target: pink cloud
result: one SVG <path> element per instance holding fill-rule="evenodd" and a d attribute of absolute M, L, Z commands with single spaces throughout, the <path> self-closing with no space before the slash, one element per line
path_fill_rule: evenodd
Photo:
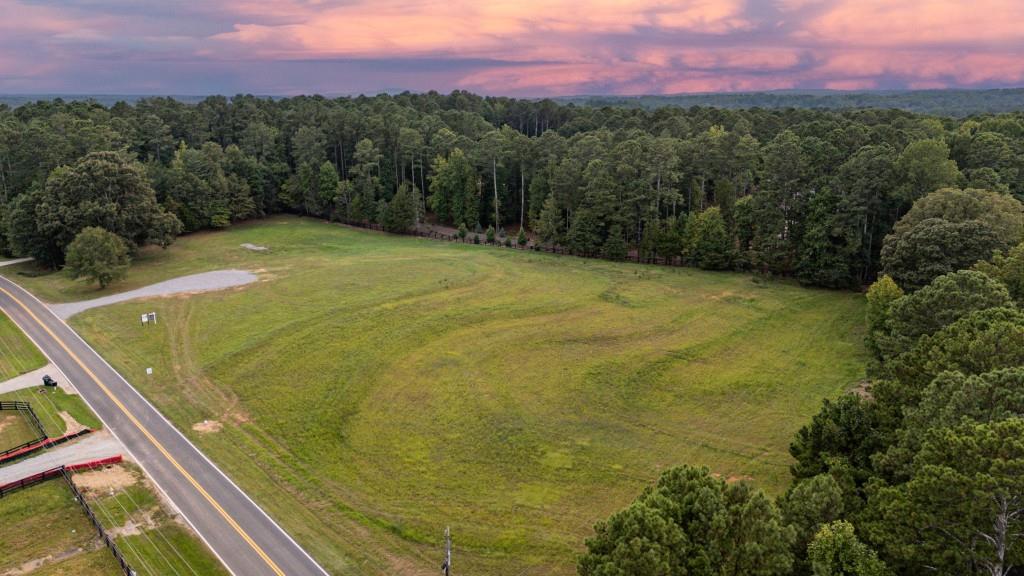
<path fill-rule="evenodd" d="M 715 0 L 447 0 L 229 0 L 179 5 L 174 10 L 116 9 L 121 0 L 105 0 L 99 4 L 77 0 L 41 5 L 22 0 L 0 0 L 0 73 L 11 77 L 46 68 L 59 84 L 62 71 L 85 76 L 91 67 L 132 60 L 150 76 L 129 79 L 132 86 L 175 85 L 163 75 L 161 62 L 172 61 L 205 70 L 215 79 L 263 62 L 300 69 L 312 62 L 358 68 L 360 62 L 387 62 L 391 65 L 354 79 L 350 74 L 327 80 L 311 71 L 307 82 L 320 87 L 330 80 L 336 91 L 371 90 L 368 86 L 447 90 L 458 87 L 498 93 L 534 95 L 601 91 L 627 93 L 830 87 L 840 89 L 1007 85 L 1024 81 L 1024 0 Z M 235 74 L 237 89 L 251 91 L 278 89 L 280 81 Z M 302 92 L 301 72 L 286 82 Z M 0 74 L 0 90 L 12 82 Z M 416 63 L 429 62 L 429 71 Z"/>
<path fill-rule="evenodd" d="M 551 57 L 547 51 L 563 52 L 578 39 L 601 34 L 632 34 L 644 27 L 715 34 L 749 28 L 752 24 L 742 16 L 745 4 L 742 0 L 691 0 L 684 2 L 667 2 L 660 0 L 640 0 L 630 3 L 613 0 L 596 0 L 582 4 L 575 0 L 536 0 L 481 2 L 462 0 L 439 2 L 427 0 L 385 0 L 378 2 L 359 2 L 333 7 L 288 3 L 276 10 L 290 21 L 284 24 L 236 23 L 233 30 L 212 37 L 225 46 L 240 45 L 269 56 L 290 57 L 301 55 L 338 56 L 421 55 L 441 52 L 480 57 L 496 56 L 516 60 Z M 245 2 L 240 15 L 255 17 L 254 2 Z"/>
<path fill-rule="evenodd" d="M 814 38 L 842 46 L 906 48 L 928 46 L 945 46 L 964 44 L 978 48 L 996 45 L 1003 42 L 1019 42 L 1024 39 L 1024 3 L 1019 0 L 834 0 L 831 7 L 818 16 L 804 23 L 799 34 L 800 38 Z"/>
<path fill-rule="evenodd" d="M 824 87 L 831 90 L 869 90 L 877 87 L 877 81 L 870 79 L 845 79 L 843 80 L 831 80 L 825 82 Z"/>

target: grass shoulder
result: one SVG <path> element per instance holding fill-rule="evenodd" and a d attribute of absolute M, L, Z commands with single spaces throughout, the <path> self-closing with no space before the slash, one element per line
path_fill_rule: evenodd
<path fill-rule="evenodd" d="M 46 364 L 45 358 L 42 354 L 10 319 L 0 311 L 0 382 L 41 367 Z"/>

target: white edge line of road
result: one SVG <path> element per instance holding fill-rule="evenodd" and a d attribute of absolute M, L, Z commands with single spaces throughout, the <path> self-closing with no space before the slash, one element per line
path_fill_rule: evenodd
<path fill-rule="evenodd" d="M 22 330 L 25 335 L 53 364 L 67 382 L 74 386 L 79 396 L 86 404 L 92 412 L 103 424 L 105 429 L 109 431 L 131 458 L 145 473 L 163 495 L 165 501 L 171 504 L 179 515 L 188 523 L 194 533 L 198 536 L 226 570 L 233 576 L 238 576 L 197 528 L 183 511 L 177 505 L 160 484 L 156 477 L 146 470 L 145 466 L 119 437 L 88 400 L 46 352 L 27 331 Z"/>
<path fill-rule="evenodd" d="M 176 433 L 247 500 L 283 535 L 326 576 L 331 576 L 328 572 L 244 491 L 197 447 L 172 423 L 157 409 L 133 386 L 71 327 L 51 310 L 49 306 L 28 290 L 18 285 L 12 280 L 5 278 L 10 282 L 26 293 L 62 324 L 87 348 L 91 351 L 139 398 L 147 405 Z M 237 576 L 189 519 L 179 508 L 178 512 L 189 524 L 195 533 L 200 537 L 221 563 L 233 576 Z M 136 463 L 145 470 L 140 460 L 129 450 L 124 442 L 120 440 L 107 423 L 103 422 L 106 427 L 118 440 Z M 159 484 L 153 475 L 146 472 L 150 478 L 164 494 L 168 501 L 174 503 L 167 493 Z M 79 390 L 79 395 L 99 418 L 99 413 L 92 407 Z M 42 348 L 26 333 L 35 346 L 42 352 Z M 47 355 L 48 360 L 54 361 Z"/>

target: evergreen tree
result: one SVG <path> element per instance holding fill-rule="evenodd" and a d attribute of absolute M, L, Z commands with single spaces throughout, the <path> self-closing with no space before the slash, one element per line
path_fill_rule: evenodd
<path fill-rule="evenodd" d="M 388 203 L 383 225 L 386 231 L 396 233 L 406 233 L 416 225 L 416 195 L 413 186 L 407 182 L 399 186 L 398 190 L 392 200 Z"/>
<path fill-rule="evenodd" d="M 628 251 L 627 246 L 623 238 L 622 227 L 616 224 L 611 227 L 607 237 L 602 247 L 602 256 L 607 259 L 617 261 L 624 260 L 628 255 Z"/>
<path fill-rule="evenodd" d="M 765 495 L 743 483 L 729 484 L 711 476 L 709 470 L 684 466 L 665 471 L 654 487 L 646 490 L 631 506 L 595 526 L 595 537 L 586 540 L 587 552 L 579 559 L 578 570 L 581 576 L 613 575 L 636 576 L 691 574 L 696 575 L 743 574 L 767 576 L 788 574 L 792 566 L 791 545 L 794 537 L 793 530 L 784 526 L 777 508 Z"/>
<path fill-rule="evenodd" d="M 558 206 L 553 194 L 545 200 L 543 208 L 540 213 L 540 219 L 536 226 L 537 232 L 543 242 L 553 244 L 562 244 L 564 237 L 564 220 L 562 215 L 562 211 Z"/>
<path fill-rule="evenodd" d="M 594 254 L 600 245 L 601 241 L 597 219 L 593 212 L 583 207 L 574 214 L 572 223 L 566 236 L 566 246 L 576 254 L 587 256 Z"/>
<path fill-rule="evenodd" d="M 889 572 L 884 563 L 878 559 L 877 554 L 856 537 L 853 525 L 848 522 L 840 520 L 821 527 L 808 548 L 808 554 L 811 563 L 813 576 L 888 576 Z"/>
<path fill-rule="evenodd" d="M 733 254 L 733 241 L 728 232 L 720 211 L 717 207 L 712 207 L 691 218 L 687 225 L 686 253 L 689 259 L 703 269 L 719 270 L 726 269 L 731 265 Z"/>

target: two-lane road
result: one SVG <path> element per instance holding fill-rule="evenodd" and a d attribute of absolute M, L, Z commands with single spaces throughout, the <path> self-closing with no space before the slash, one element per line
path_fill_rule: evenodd
<path fill-rule="evenodd" d="M 235 576 L 321 576 L 327 573 L 262 510 L 68 326 L 33 296 L 6 278 L 0 277 L 0 309 L 14 321 L 71 382 L 109 430 L 123 443 L 130 454 L 174 504 L 186 520 Z"/>

